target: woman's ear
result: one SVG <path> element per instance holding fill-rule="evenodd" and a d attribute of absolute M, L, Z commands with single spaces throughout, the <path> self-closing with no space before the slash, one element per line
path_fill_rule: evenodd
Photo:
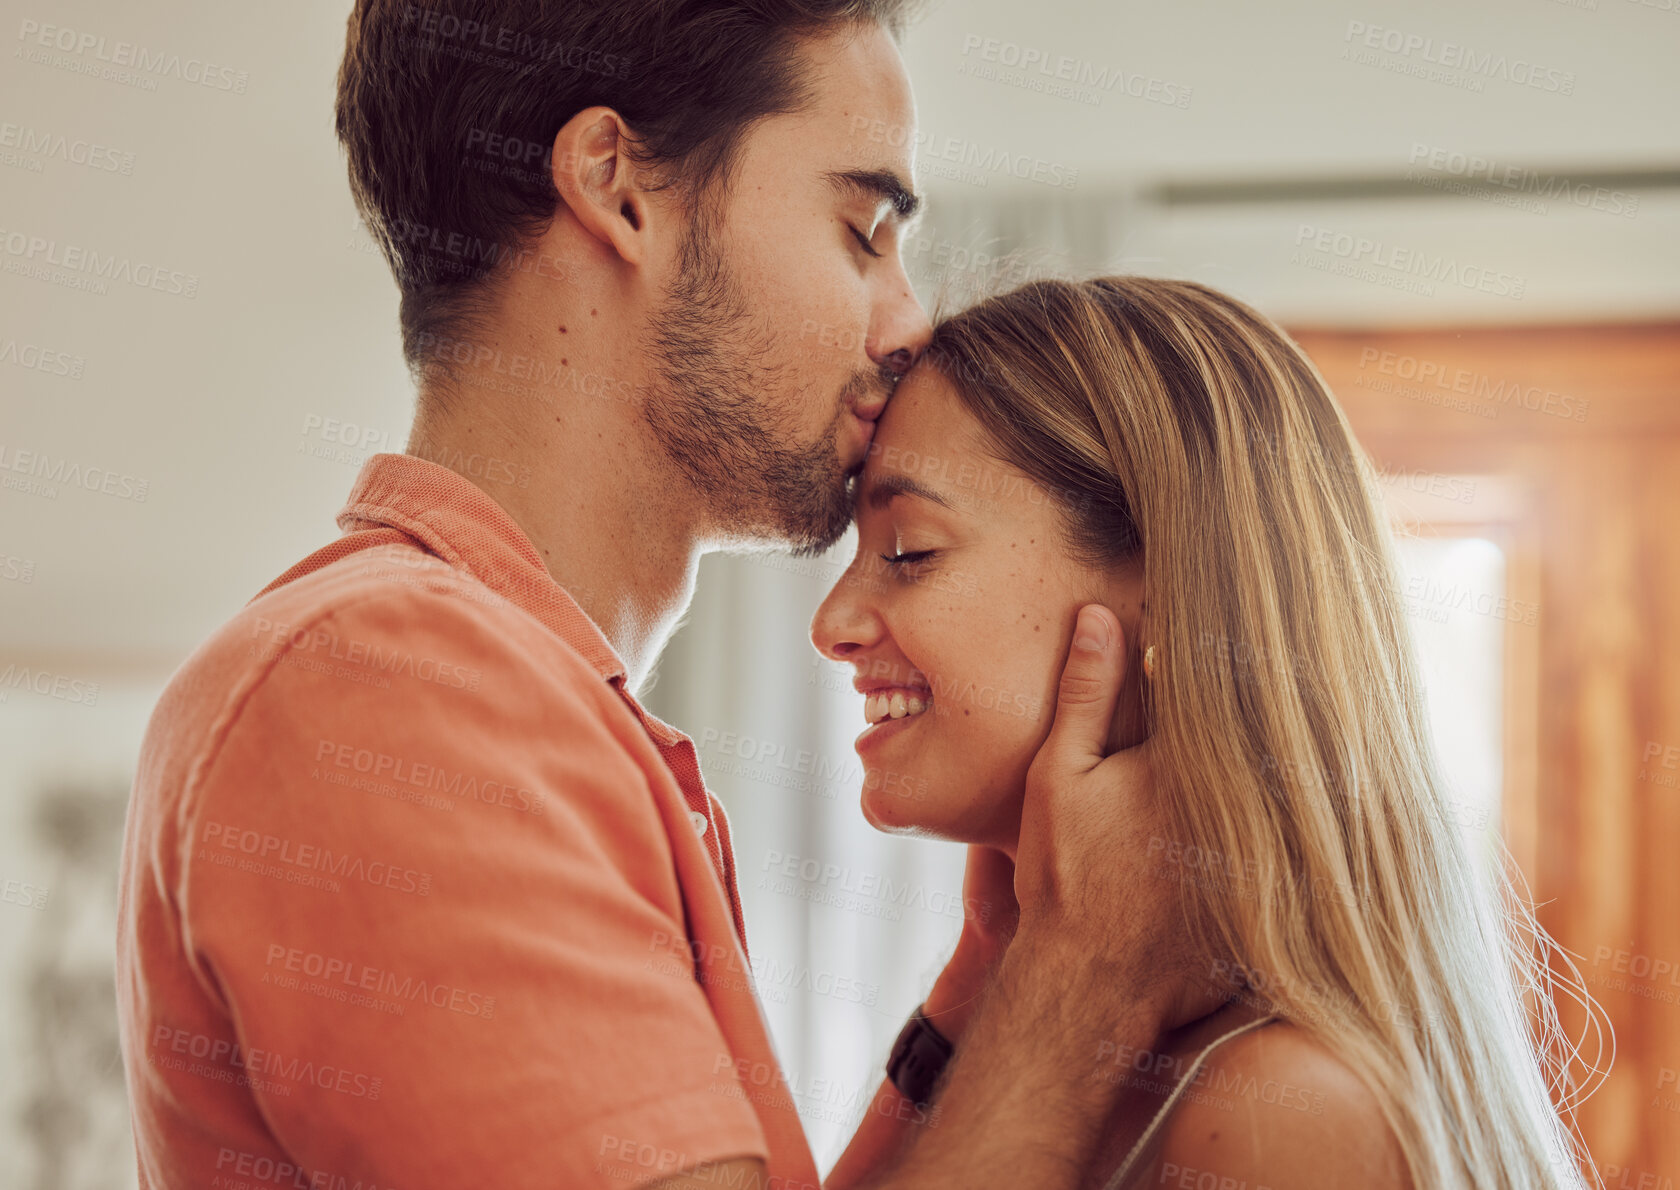
<path fill-rule="evenodd" d="M 1141 661 L 1142 651 L 1132 634 L 1136 630 L 1128 626 L 1126 645 L 1128 652 L 1126 670 L 1118 698 L 1109 743 L 1110 753 L 1139 745 L 1148 738 L 1148 725 L 1144 710 L 1144 684 L 1147 680 L 1143 673 Z"/>
<path fill-rule="evenodd" d="M 629 153 L 634 136 L 619 114 L 609 107 L 597 106 L 578 111 L 557 133 L 551 156 L 551 176 L 561 199 L 577 222 L 592 236 L 630 265 L 644 265 L 647 256 L 648 224 L 653 209 L 648 190 L 644 188 L 644 172 Z"/>
<path fill-rule="evenodd" d="M 1148 639 L 1144 604 L 1143 571 L 1140 560 L 1117 568 L 1109 577 L 1101 600 L 1113 610 L 1122 627 L 1125 656 L 1125 668 L 1109 742 L 1110 752 L 1139 745 L 1148 737 L 1148 724 L 1144 709 L 1145 686 L 1155 680 L 1145 671 L 1144 657 L 1152 642 Z M 1162 668 L 1157 647 L 1154 669 L 1159 674 Z"/>

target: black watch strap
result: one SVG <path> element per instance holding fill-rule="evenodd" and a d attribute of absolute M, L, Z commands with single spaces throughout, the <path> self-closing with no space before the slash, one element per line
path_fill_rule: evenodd
<path fill-rule="evenodd" d="M 923 1004 L 914 1011 L 896 1039 L 887 1064 L 887 1075 L 896 1088 L 920 1108 L 926 1108 L 932 1099 L 933 1091 L 954 1049 L 953 1044 L 937 1030 L 923 1013 Z"/>

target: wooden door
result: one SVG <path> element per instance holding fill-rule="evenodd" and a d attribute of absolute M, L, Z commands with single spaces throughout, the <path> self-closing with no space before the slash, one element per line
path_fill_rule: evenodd
<path fill-rule="evenodd" d="M 1616 1029 L 1613 1074 L 1579 1112 L 1585 1139 L 1608 1186 L 1671 1189 L 1680 1183 L 1680 715 L 1680 323 L 1631 325 L 1292 332 L 1321 369 L 1379 469 L 1487 477 L 1490 500 L 1464 517 L 1465 526 L 1496 537 L 1507 551 L 1512 596 L 1538 603 L 1532 625 L 1514 622 L 1508 635 L 1504 805 L 1507 840 L 1528 879 L 1543 925 L 1569 951 Z M 1578 1033 L 1583 1014 L 1564 1003 L 1565 1028 Z"/>

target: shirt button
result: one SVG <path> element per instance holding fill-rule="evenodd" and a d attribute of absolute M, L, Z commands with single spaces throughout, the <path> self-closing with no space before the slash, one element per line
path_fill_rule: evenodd
<path fill-rule="evenodd" d="M 709 824 L 709 819 L 707 815 L 699 811 L 691 810 L 689 816 L 698 837 L 704 837 Z"/>

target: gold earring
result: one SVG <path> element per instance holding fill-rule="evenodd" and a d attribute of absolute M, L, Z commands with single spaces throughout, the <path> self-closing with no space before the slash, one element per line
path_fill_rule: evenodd
<path fill-rule="evenodd" d="M 1145 675 L 1150 679 L 1154 679 L 1156 646 L 1152 644 L 1145 649 L 1142 662 Z"/>

